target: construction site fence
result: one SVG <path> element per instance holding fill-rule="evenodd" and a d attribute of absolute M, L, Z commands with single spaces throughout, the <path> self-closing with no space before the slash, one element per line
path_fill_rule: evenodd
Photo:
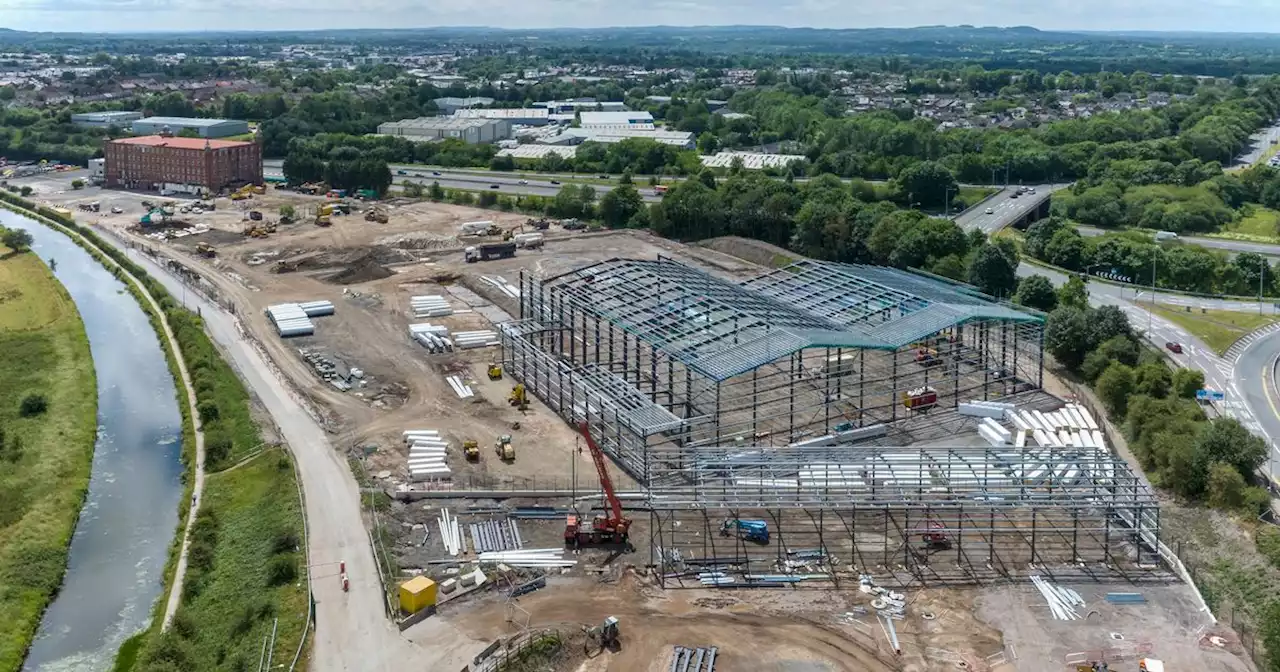
<path fill-rule="evenodd" d="M 414 483 L 407 489 L 390 493 L 396 498 L 406 500 L 447 497 L 448 493 L 491 493 L 498 498 L 509 492 L 511 497 L 526 496 L 536 497 L 538 493 L 545 493 L 549 496 L 563 497 L 576 495 L 582 497 L 597 496 L 601 495 L 601 486 L 592 466 L 588 463 L 583 466 L 577 479 L 569 478 L 537 478 L 501 479 L 479 475 L 460 477 L 456 475 L 449 481 Z M 531 495 L 523 495 L 519 493 L 536 493 Z"/>
<path fill-rule="evenodd" d="M 1221 626 L 1228 625 L 1238 638 L 1240 649 L 1248 654 L 1259 670 L 1272 669 L 1266 666 L 1271 657 L 1264 648 L 1259 646 L 1259 624 L 1255 621 L 1260 615 L 1245 613 L 1236 605 L 1229 602 L 1224 605 L 1215 590 L 1205 582 L 1203 575 L 1204 567 L 1200 565 L 1184 551 L 1182 542 L 1177 542 L 1172 552 L 1179 565 L 1183 568 L 1210 616 L 1214 625 Z M 1220 610 L 1220 618 L 1213 617 L 1212 610 Z M 1197 636 L 1207 636 L 1207 632 L 1200 632 Z M 1209 626 L 1205 626 L 1202 630 L 1207 630 Z"/>
<path fill-rule="evenodd" d="M 461 672 L 501 672 L 514 662 L 519 662 L 522 653 L 534 646 L 548 640 L 555 640 L 562 649 L 568 644 L 559 629 L 540 629 L 523 632 L 505 640 L 497 640 L 470 664 L 462 668 Z"/>

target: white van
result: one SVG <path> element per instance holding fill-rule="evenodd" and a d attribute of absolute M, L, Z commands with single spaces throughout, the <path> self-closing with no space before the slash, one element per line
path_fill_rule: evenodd
<path fill-rule="evenodd" d="M 1157 231 L 1154 237 L 1156 242 L 1163 242 L 1177 239 L 1178 235 L 1174 232 L 1164 231 Z"/>

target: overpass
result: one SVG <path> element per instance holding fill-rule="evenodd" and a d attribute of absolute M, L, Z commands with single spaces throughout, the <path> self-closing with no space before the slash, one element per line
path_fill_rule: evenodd
<path fill-rule="evenodd" d="M 1070 186 L 1068 183 L 1057 184 L 1025 185 L 1035 193 L 1029 191 L 1015 196 L 1018 187 L 1009 186 L 1003 189 L 977 205 L 965 211 L 955 218 L 956 223 L 966 230 L 980 230 L 990 236 L 1006 227 L 1025 225 L 1048 216 L 1052 193 Z"/>

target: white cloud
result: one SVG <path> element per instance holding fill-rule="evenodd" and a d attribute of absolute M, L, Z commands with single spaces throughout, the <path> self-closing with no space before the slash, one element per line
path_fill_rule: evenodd
<path fill-rule="evenodd" d="M 1031 3 L 1020 0 L 989 0 L 966 4 L 951 0 L 899 0 L 890 4 L 841 0 L 650 0 L 454 0 L 450 2 L 423 2 L 419 0 L 0 0 L 0 26 L 29 30 L 95 31 L 244 29 L 393 28 L 459 25 L 509 27 L 747 24 L 831 27 L 913 26 L 929 24 L 1032 25 L 1045 29 L 1144 29 L 1149 30 L 1280 31 L 1280 4 L 1270 0 L 1047 0 Z"/>

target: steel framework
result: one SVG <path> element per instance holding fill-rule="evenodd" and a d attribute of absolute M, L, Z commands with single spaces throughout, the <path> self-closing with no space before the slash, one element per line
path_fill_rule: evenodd
<path fill-rule="evenodd" d="M 1124 464 L 1104 451 L 1041 453 L 962 448 L 819 447 L 856 428 L 936 422 L 965 400 L 1005 398 L 1042 386 L 1042 316 L 994 302 L 971 288 L 894 269 L 803 261 L 738 284 L 661 257 L 655 260 L 610 260 L 541 281 L 520 275 L 520 320 L 500 325 L 504 367 L 568 422 L 587 422 L 599 446 L 648 491 L 656 564 L 725 559 L 744 572 L 789 569 L 788 550 L 809 544 L 853 567 L 898 569 L 924 580 L 927 568 L 937 578 L 938 558 L 955 558 L 950 575 L 970 581 L 982 574 L 1005 575 L 1028 566 L 1059 562 L 1085 568 L 1146 565 L 1158 541 L 1158 510 L 1149 489 Z M 724 519 L 772 520 L 777 542 L 754 549 L 738 535 L 719 536 Z M 931 417 L 906 402 L 923 388 L 937 395 Z M 921 526 L 948 540 L 946 551 L 920 548 Z"/>

